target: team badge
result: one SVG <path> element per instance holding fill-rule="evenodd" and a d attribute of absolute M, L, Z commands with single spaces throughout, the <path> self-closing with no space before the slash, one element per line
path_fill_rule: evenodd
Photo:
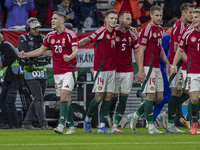
<path fill-rule="evenodd" d="M 51 44 L 54 44 L 55 43 L 55 39 L 51 39 Z"/>
<path fill-rule="evenodd" d="M 183 41 L 181 39 L 180 44 L 182 47 L 183 45 Z"/>
<path fill-rule="evenodd" d="M 191 41 L 194 42 L 196 41 L 196 37 L 192 36 L 194 37 L 191 37 Z"/>
<path fill-rule="evenodd" d="M 110 39 L 110 35 L 108 33 L 106 36 L 107 39 Z"/>
<path fill-rule="evenodd" d="M 153 36 L 155 38 L 157 38 L 157 35 L 154 31 Z"/>
<path fill-rule="evenodd" d="M 154 91 L 154 87 L 152 85 L 150 88 L 151 91 Z"/>
<path fill-rule="evenodd" d="M 182 82 L 178 82 L 178 86 L 182 86 Z"/>
<path fill-rule="evenodd" d="M 180 41 L 181 37 L 180 35 L 178 38 L 178 41 Z"/>
<path fill-rule="evenodd" d="M 65 38 L 62 39 L 62 44 L 65 45 Z"/>
<path fill-rule="evenodd" d="M 100 86 L 99 85 L 98 90 L 102 90 L 102 86 Z"/>
<path fill-rule="evenodd" d="M 97 36 L 93 33 L 91 36 L 92 39 L 93 37 L 93 39 Z"/>
<path fill-rule="evenodd" d="M 120 41 L 120 37 L 118 35 L 116 38 L 116 42 L 119 42 Z"/>
<path fill-rule="evenodd" d="M 131 37 L 129 37 L 129 41 L 131 44 L 132 41 Z"/>
<path fill-rule="evenodd" d="M 147 43 L 147 39 L 146 38 L 142 38 L 142 43 Z"/>

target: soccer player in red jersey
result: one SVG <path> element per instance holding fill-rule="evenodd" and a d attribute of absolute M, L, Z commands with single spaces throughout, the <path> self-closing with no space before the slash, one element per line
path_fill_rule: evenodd
<path fill-rule="evenodd" d="M 171 74 L 169 78 L 170 87 L 172 92 L 168 105 L 168 110 L 162 113 L 163 117 L 167 120 L 168 120 L 166 131 L 169 132 L 173 133 L 174 132 L 183 132 L 181 133 L 185 132 L 180 130 L 174 125 L 174 120 L 177 108 L 185 101 L 189 98 L 189 94 L 188 90 L 185 90 L 185 82 L 184 80 L 186 77 L 185 71 L 183 75 L 182 66 L 182 61 L 180 61 L 179 64 L 177 64 L 179 67 L 177 74 Z M 187 24 L 192 18 L 192 13 L 194 6 L 194 5 L 189 3 L 185 3 L 181 5 L 180 10 L 182 14 L 180 19 L 176 21 L 176 22 L 173 27 L 171 32 L 171 36 L 170 51 L 168 59 L 171 65 L 172 65 L 175 54 L 177 50 L 178 44 L 179 40 L 180 42 L 181 35 L 184 30 L 187 26 Z M 183 88 L 183 92 L 181 95 L 181 91 Z"/>
<path fill-rule="evenodd" d="M 197 132 L 197 128 L 198 124 L 197 115 L 199 111 L 199 106 L 198 101 L 199 103 L 200 85 L 200 68 L 199 64 L 200 60 L 200 50 L 199 52 L 200 46 L 199 48 L 200 42 L 200 9 L 198 8 L 193 10 L 193 17 L 192 21 L 194 28 L 186 32 L 182 36 L 179 46 L 176 53 L 172 67 L 172 73 L 176 73 L 177 72 L 177 68 L 176 66 L 177 62 L 181 59 L 181 54 L 183 60 L 187 60 L 188 80 L 189 89 L 191 102 L 191 105 L 188 106 L 188 110 L 192 115 L 192 122 L 190 132 L 192 134 L 196 134 Z M 186 55 L 182 55 L 184 50 L 186 49 L 188 50 L 188 54 Z"/>
<path fill-rule="evenodd" d="M 116 133 L 120 133 L 124 132 L 118 129 L 118 125 L 120 122 L 124 113 L 125 112 L 127 99 L 129 95 L 130 91 L 132 87 L 133 77 L 132 54 L 132 49 L 134 49 L 134 54 L 137 63 L 137 56 L 139 49 L 137 34 L 130 29 L 132 21 L 132 19 L 131 15 L 128 11 L 124 11 L 119 14 L 119 26 L 116 27 L 116 38 L 115 57 L 117 69 L 116 68 L 115 87 L 114 93 L 111 99 L 111 102 L 109 112 L 110 127 L 112 131 L 115 131 Z M 117 107 L 115 116 L 115 120 L 113 120 L 113 116 L 115 109 L 116 103 L 118 99 L 118 92 L 120 93 L 119 98 L 119 103 Z"/>
<path fill-rule="evenodd" d="M 28 53 L 23 52 L 23 51 L 18 54 L 20 58 L 30 57 L 34 57 L 42 55 L 49 47 L 52 47 L 53 51 L 53 70 L 56 92 L 57 96 L 60 96 L 61 103 L 60 114 L 60 122 L 57 128 L 54 129 L 55 132 L 61 134 L 63 133 L 64 125 L 65 122 L 69 114 L 67 113 L 72 114 L 71 118 L 73 118 L 73 111 L 71 104 L 71 99 L 70 95 L 72 90 L 73 90 L 77 77 L 77 70 L 76 63 L 77 65 L 76 57 L 78 53 L 78 40 L 76 35 L 75 32 L 69 29 L 65 28 L 64 23 L 66 19 L 66 15 L 65 14 L 61 12 L 56 11 L 53 13 L 52 20 L 52 28 L 56 30 L 51 32 L 47 35 L 43 44 L 40 48 Z M 71 133 L 75 133 L 74 128 L 73 128 Z M 66 132 L 66 134 L 71 134 L 68 132 Z"/>
<path fill-rule="evenodd" d="M 128 117 L 131 121 L 130 126 L 131 124 L 132 131 L 136 133 L 136 126 L 137 120 L 141 114 L 141 113 L 138 112 L 145 112 L 146 117 L 148 124 L 148 134 L 159 134 L 164 133 L 156 129 L 153 123 L 153 105 L 163 100 L 163 91 L 164 89 L 163 84 L 163 80 L 159 65 L 160 59 L 161 58 L 166 64 L 167 71 L 167 75 L 169 75 L 170 71 L 170 65 L 167 59 L 164 51 L 162 48 L 162 38 L 163 30 L 161 26 L 158 25 L 161 23 L 162 17 L 163 11 L 162 13 L 162 8 L 158 6 L 152 6 L 150 10 L 150 12 L 151 22 L 146 26 L 145 26 L 141 32 L 140 37 L 140 44 L 138 58 L 138 72 L 136 78 L 137 79 L 143 83 L 142 85 L 142 89 L 143 93 L 146 93 L 146 100 L 144 104 L 135 113 L 129 117 L 128 115 Z"/>
<path fill-rule="evenodd" d="M 117 20 L 117 11 L 112 9 L 107 11 L 105 17 L 105 21 L 106 23 L 91 34 L 90 36 L 83 39 L 79 41 L 79 45 L 80 47 L 84 45 L 89 42 L 95 42 L 95 46 L 94 51 L 95 51 L 94 62 L 94 81 L 93 92 L 95 93 L 95 97 L 90 103 L 88 111 L 85 120 L 85 130 L 88 134 L 92 132 L 91 126 L 91 122 L 92 116 L 97 109 L 101 101 L 101 105 L 100 114 L 100 125 L 98 129 L 97 133 L 112 133 L 115 131 L 111 131 L 106 128 L 105 125 L 109 111 L 110 102 L 113 91 L 114 93 L 115 83 L 115 79 L 116 65 L 115 58 L 116 32 L 114 28 L 116 26 Z"/>

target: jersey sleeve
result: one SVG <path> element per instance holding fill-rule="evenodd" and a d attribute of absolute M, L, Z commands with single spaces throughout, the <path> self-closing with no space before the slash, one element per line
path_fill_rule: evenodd
<path fill-rule="evenodd" d="M 97 41 L 102 33 L 105 29 L 105 27 L 100 27 L 90 35 L 88 36 L 92 42 L 93 42 Z"/>
<path fill-rule="evenodd" d="M 71 31 L 69 32 L 70 36 L 71 40 L 70 38 L 71 43 L 71 47 L 76 46 L 78 47 L 79 46 L 78 41 L 78 39 L 76 33 L 73 31 Z"/>
<path fill-rule="evenodd" d="M 180 41 L 181 35 L 180 30 L 181 26 L 176 26 L 174 30 L 174 33 L 172 33 L 174 37 L 174 42 L 178 42 L 177 43 Z"/>
<path fill-rule="evenodd" d="M 187 40 L 188 38 L 182 38 L 189 35 L 182 36 L 181 39 L 179 43 L 179 48 L 181 48 L 181 49 L 186 49 L 186 46 L 187 46 Z M 183 34 L 184 35 L 184 34 Z"/>
<path fill-rule="evenodd" d="M 50 40 L 50 35 L 48 34 L 45 38 L 43 44 L 42 45 L 46 47 L 50 47 L 49 48 L 51 47 Z"/>
<path fill-rule="evenodd" d="M 140 43 L 139 41 L 140 45 L 147 46 L 147 45 L 149 38 L 149 32 L 151 31 L 147 30 L 147 28 L 144 28 L 141 33 L 140 36 Z"/>

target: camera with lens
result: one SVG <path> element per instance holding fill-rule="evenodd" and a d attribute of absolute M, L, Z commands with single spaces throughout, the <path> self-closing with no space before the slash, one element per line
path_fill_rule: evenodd
<path fill-rule="evenodd" d="M 25 59 L 20 58 L 19 60 L 19 64 L 22 66 L 35 65 L 36 67 L 43 66 L 49 64 L 51 64 L 51 57 L 47 56 L 38 56 L 40 57 L 24 58 Z"/>

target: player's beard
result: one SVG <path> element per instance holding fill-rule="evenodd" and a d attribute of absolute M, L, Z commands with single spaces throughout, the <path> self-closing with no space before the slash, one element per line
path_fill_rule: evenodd
<path fill-rule="evenodd" d="M 127 23 L 126 25 L 123 21 L 122 24 L 125 29 L 126 30 L 130 29 L 130 25 L 129 27 Z"/>
<path fill-rule="evenodd" d="M 158 24 L 158 21 L 153 20 L 153 22 L 156 26 L 160 25 L 160 20 Z"/>

